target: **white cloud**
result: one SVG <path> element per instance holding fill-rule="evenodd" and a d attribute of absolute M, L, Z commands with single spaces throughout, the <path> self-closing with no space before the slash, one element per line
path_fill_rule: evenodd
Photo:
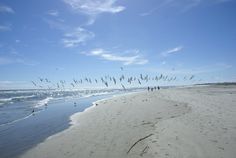
<path fill-rule="evenodd" d="M 64 2 L 70 6 L 74 11 L 79 12 L 85 14 L 89 16 L 89 21 L 88 19 L 87 25 L 90 25 L 94 23 L 97 15 L 104 13 L 111 13 L 113 14 L 118 13 L 124 10 L 125 8 L 124 6 L 116 5 L 115 4 L 117 0 L 64 0 Z"/>
<path fill-rule="evenodd" d="M 91 15 L 96 15 L 102 13 L 117 13 L 122 11 L 126 8 L 123 6 L 116 6 L 115 3 L 118 0 L 64 0 L 65 3 L 69 4 L 72 8 L 73 9 L 80 12 Z"/>
<path fill-rule="evenodd" d="M 11 31 L 11 27 L 10 26 L 0 25 L 0 32 Z"/>
<path fill-rule="evenodd" d="M 100 48 L 101 49 L 95 49 L 87 53 L 84 53 L 84 54 L 92 56 L 97 56 L 101 58 L 102 59 L 110 61 L 116 61 L 121 62 L 125 65 L 130 65 L 135 64 L 142 65 L 148 63 L 148 60 L 143 58 L 135 52 L 135 54 L 136 54 L 138 55 L 126 56 L 122 55 L 118 55 L 111 53 L 110 52 Z"/>
<path fill-rule="evenodd" d="M 0 5 L 0 12 L 5 13 L 15 13 L 13 9 L 11 7 L 3 5 Z"/>
<path fill-rule="evenodd" d="M 160 54 L 164 57 L 166 57 L 172 54 L 179 52 L 183 49 L 183 46 L 179 46 L 174 48 L 173 48 L 169 50 L 163 52 Z"/>
<path fill-rule="evenodd" d="M 56 10 L 50 10 L 46 13 L 49 15 L 57 17 L 59 14 L 60 13 Z"/>
<path fill-rule="evenodd" d="M 63 37 L 62 41 L 65 47 L 75 47 L 81 44 L 83 44 L 87 41 L 92 39 L 92 37 L 93 39 L 95 35 L 94 33 L 87 30 L 83 28 L 79 27 L 75 29 L 75 30 L 64 34 L 64 39 Z"/>

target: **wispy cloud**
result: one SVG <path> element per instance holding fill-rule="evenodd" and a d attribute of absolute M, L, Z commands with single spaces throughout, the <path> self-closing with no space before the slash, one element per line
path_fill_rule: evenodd
<path fill-rule="evenodd" d="M 48 15 L 55 16 L 55 17 L 59 16 L 59 12 L 56 10 L 49 10 L 47 13 Z"/>
<path fill-rule="evenodd" d="M 17 58 L 16 60 L 15 58 L 15 63 L 20 64 L 22 64 L 28 66 L 35 66 L 39 64 L 38 62 L 31 60 L 30 60 L 23 58 Z"/>
<path fill-rule="evenodd" d="M 188 3 L 185 3 L 187 4 L 183 6 L 182 11 L 184 12 L 189 10 L 200 5 L 201 5 L 202 1 L 203 0 L 192 0 Z"/>
<path fill-rule="evenodd" d="M 89 20 L 87 24 L 93 24 L 97 16 L 98 15 L 104 13 L 110 13 L 115 14 L 113 13 L 118 13 L 124 10 L 125 8 L 124 6 L 116 5 L 117 0 L 64 0 L 64 2 L 70 6 L 74 11 L 79 12 L 85 14 L 89 16 Z"/>
<path fill-rule="evenodd" d="M 0 32 L 2 32 L 11 31 L 11 27 L 8 25 L 0 25 Z"/>
<path fill-rule="evenodd" d="M 140 16 L 147 16 L 153 14 L 157 9 L 158 8 L 154 8 L 150 10 L 142 13 L 141 12 Z"/>
<path fill-rule="evenodd" d="M 151 9 L 144 12 L 139 15 L 141 16 L 148 16 L 154 13 L 159 10 L 161 10 L 161 9 L 171 5 L 173 2 L 173 0 L 162 0 L 158 1 L 157 5 L 152 7 Z"/>
<path fill-rule="evenodd" d="M 65 3 L 69 4 L 72 8 L 73 9 L 80 12 L 90 15 L 95 15 L 103 13 L 117 13 L 122 11 L 126 8 L 123 6 L 116 6 L 115 4 L 117 0 L 64 0 Z"/>
<path fill-rule="evenodd" d="M 232 0 L 216 0 L 216 3 L 223 3 L 231 1 L 234 1 Z"/>
<path fill-rule="evenodd" d="M 33 88 L 29 86 L 29 82 L 23 81 L 18 81 L 4 80 L 0 80 L 0 89 L 3 90 L 8 89 L 6 90 L 13 89 L 18 89 Z"/>
<path fill-rule="evenodd" d="M 94 33 L 87 30 L 83 28 L 79 27 L 77 28 L 72 31 L 68 33 L 65 33 L 64 35 L 64 39 L 63 37 L 62 41 L 65 47 L 75 47 L 81 44 L 83 44 L 87 41 L 92 39 L 92 37 L 93 39 L 95 35 Z"/>
<path fill-rule="evenodd" d="M 53 20 L 51 19 L 43 18 L 43 21 L 47 23 L 51 29 L 55 29 L 63 31 L 71 30 L 73 28 L 68 25 L 64 23 L 65 22 L 57 19 L 55 20 L 54 18 Z"/>
<path fill-rule="evenodd" d="M 0 12 L 5 13 L 15 13 L 15 12 L 11 7 L 4 5 L 0 5 Z"/>
<path fill-rule="evenodd" d="M 140 55 L 136 53 L 138 52 L 135 52 L 135 55 L 129 55 L 131 56 L 125 55 L 118 55 L 110 52 L 100 48 L 99 49 L 95 49 L 89 52 L 85 52 L 82 54 L 85 54 L 89 56 L 97 56 L 104 60 L 111 61 L 116 61 L 121 62 L 125 65 L 133 65 L 131 64 L 142 65 L 148 63 L 148 60 L 141 57 L 143 56 Z"/>
<path fill-rule="evenodd" d="M 192 9 L 203 5 L 210 4 L 214 5 L 215 4 L 219 4 L 228 2 L 233 0 L 159 0 L 158 2 L 157 0 L 156 6 L 152 6 L 154 7 L 149 9 L 151 10 L 148 10 L 140 14 L 140 16 L 147 16 L 152 14 L 158 11 L 174 10 L 172 9 L 174 9 L 181 12 L 186 12 Z"/>
<path fill-rule="evenodd" d="M 4 65 L 17 64 L 22 64 L 28 66 L 35 66 L 39 64 L 38 62 L 30 60 L 24 58 L 16 57 L 18 58 L 4 57 L 0 57 L 0 65 Z"/>
<path fill-rule="evenodd" d="M 4 57 L 0 57 L 0 65 L 4 65 L 11 64 L 13 61 L 9 59 Z"/>
<path fill-rule="evenodd" d="M 11 49 L 4 55 L 0 56 L 0 65 L 5 65 L 16 64 L 20 64 L 28 66 L 35 66 L 39 64 L 38 62 L 28 58 L 23 55 L 13 48 L 9 48 Z"/>
<path fill-rule="evenodd" d="M 84 28 L 80 27 L 74 27 L 67 24 L 63 21 L 57 19 L 55 20 L 44 18 L 43 20 L 48 24 L 51 29 L 55 29 L 61 31 L 63 34 L 63 39 L 62 37 L 61 42 L 64 46 L 65 47 L 76 47 L 80 45 L 81 44 L 86 44 L 86 41 L 93 39 L 95 36 L 96 35 L 92 32 Z"/>
<path fill-rule="evenodd" d="M 173 48 L 163 52 L 160 54 L 164 57 L 166 57 L 170 55 L 181 51 L 182 49 L 183 51 L 183 46 L 179 46 L 174 48 Z"/>

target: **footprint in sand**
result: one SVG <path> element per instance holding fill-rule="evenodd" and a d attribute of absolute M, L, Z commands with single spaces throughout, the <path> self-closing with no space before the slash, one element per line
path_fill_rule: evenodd
<path fill-rule="evenodd" d="M 155 119 L 159 120 L 163 118 L 161 117 L 158 117 L 156 118 Z"/>
<path fill-rule="evenodd" d="M 224 148 L 222 147 L 218 147 L 219 149 L 224 150 Z"/>

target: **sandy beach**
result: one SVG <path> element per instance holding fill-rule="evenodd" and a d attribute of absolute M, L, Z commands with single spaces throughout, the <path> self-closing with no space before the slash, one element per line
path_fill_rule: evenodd
<path fill-rule="evenodd" d="M 127 157 L 131 158 L 144 157 L 149 158 L 156 157 L 163 158 L 167 157 L 176 158 L 234 158 L 236 154 L 236 86 L 200 86 L 198 87 L 162 89 L 160 91 L 148 92 L 142 92 L 119 96 L 96 102 L 94 107 L 89 109 L 84 112 L 75 114 L 71 117 L 73 125 L 68 129 L 49 138 L 40 144 L 23 154 L 20 158 L 103 158 L 123 158 Z"/>

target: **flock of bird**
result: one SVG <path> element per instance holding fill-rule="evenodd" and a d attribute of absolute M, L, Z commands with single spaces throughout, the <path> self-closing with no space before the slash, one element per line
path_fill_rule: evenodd
<path fill-rule="evenodd" d="M 96 78 L 94 79 L 87 77 L 79 79 L 74 79 L 70 82 L 67 83 L 65 80 L 60 80 L 59 82 L 55 83 L 46 78 L 39 77 L 36 81 L 31 81 L 35 88 L 46 89 L 53 90 L 51 89 L 64 90 L 67 88 L 79 88 L 80 85 L 87 84 L 101 84 L 105 86 L 106 88 L 111 87 L 115 85 L 117 85 L 121 87 L 125 90 L 127 89 L 125 86 L 133 85 L 138 86 L 136 85 L 141 86 L 146 84 L 150 81 L 156 81 L 158 84 L 158 81 L 162 81 L 171 82 L 176 81 L 178 80 L 176 76 L 172 76 L 161 74 L 154 77 L 152 77 L 148 75 L 141 74 L 138 76 L 126 76 L 122 74 L 118 77 L 117 77 L 106 75 L 98 79 Z M 190 75 L 192 76 L 184 76 L 183 80 L 186 81 L 188 80 L 192 82 L 195 77 L 195 75 Z M 123 73 L 124 69 L 122 66 L 121 68 L 120 68 Z"/>

